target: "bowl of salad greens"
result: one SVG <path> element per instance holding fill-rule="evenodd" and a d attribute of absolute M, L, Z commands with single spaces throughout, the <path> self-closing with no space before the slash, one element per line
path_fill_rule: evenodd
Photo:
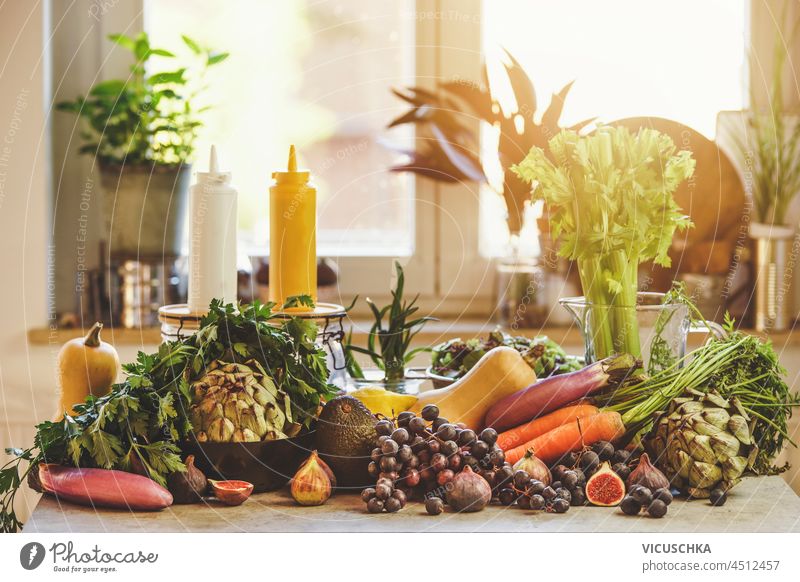
<path fill-rule="evenodd" d="M 536 373 L 537 379 L 573 371 L 583 367 L 583 358 L 566 354 L 559 344 L 545 336 L 537 336 L 533 338 L 512 335 L 498 329 L 489 334 L 486 339 L 474 338 L 466 340 L 455 338 L 435 346 L 432 351 L 432 362 L 425 372 L 436 388 L 443 388 L 465 375 L 485 353 L 498 346 L 506 346 L 516 349 Z"/>

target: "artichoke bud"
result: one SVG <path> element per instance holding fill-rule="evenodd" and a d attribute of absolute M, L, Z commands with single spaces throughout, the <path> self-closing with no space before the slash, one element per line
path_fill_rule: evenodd
<path fill-rule="evenodd" d="M 704 435 L 712 436 L 723 431 L 716 426 L 705 421 L 698 415 L 695 419 L 691 426 L 698 433 Z"/>
<path fill-rule="evenodd" d="M 201 423 L 196 425 L 207 431 L 211 423 L 215 420 L 224 417 L 223 406 L 219 403 L 213 403 L 213 406 L 210 413 L 206 415 L 200 413 L 201 419 Z"/>
<path fill-rule="evenodd" d="M 209 440 L 213 442 L 228 442 L 232 439 L 235 428 L 232 422 L 227 418 L 217 418 L 210 424 L 207 432 Z"/>
<path fill-rule="evenodd" d="M 224 416 L 233 422 L 238 425 L 239 423 L 239 418 L 237 402 L 236 400 L 228 400 L 224 406 Z"/>
<path fill-rule="evenodd" d="M 704 421 L 722 430 L 726 429 L 728 421 L 730 420 L 730 416 L 727 411 L 721 408 L 709 408 L 700 413 Z"/>
<path fill-rule="evenodd" d="M 717 456 L 719 461 L 723 461 L 730 457 L 738 455 L 740 447 L 739 439 L 729 433 L 721 432 L 710 437 L 711 446 Z"/>
<path fill-rule="evenodd" d="M 747 468 L 748 464 L 748 459 L 740 456 L 735 456 L 729 458 L 722 462 L 722 473 L 724 481 L 734 481 L 740 478 L 741 476 Z"/>
<path fill-rule="evenodd" d="M 676 442 L 676 446 L 679 446 L 685 449 L 687 449 L 689 445 L 699 434 L 687 428 L 681 431 L 674 432 L 672 440 Z"/>
<path fill-rule="evenodd" d="M 716 462 L 716 455 L 711 443 L 712 437 L 705 435 L 697 435 L 689 444 L 687 448 L 690 456 L 695 460 L 710 463 Z"/>
<path fill-rule="evenodd" d="M 738 397 L 734 396 L 730 399 L 731 406 L 732 405 L 737 413 L 743 417 L 749 422 L 750 418 L 747 412 L 742 405 Z"/>
<path fill-rule="evenodd" d="M 728 430 L 744 445 L 752 445 L 752 440 L 747 420 L 742 415 L 735 414 L 730 417 L 727 426 Z"/>
<path fill-rule="evenodd" d="M 691 400 L 682 404 L 677 408 L 675 412 L 682 416 L 685 415 L 696 413 L 703 411 L 705 407 L 702 402 Z"/>
<path fill-rule="evenodd" d="M 263 407 L 270 403 L 274 401 L 274 399 L 270 393 L 267 390 L 258 385 L 254 391 L 253 397 L 256 402 Z"/>
<path fill-rule="evenodd" d="M 714 464 L 697 461 L 690 463 L 689 472 L 689 485 L 696 488 L 708 488 L 712 487 L 722 479 L 722 471 L 720 467 Z"/>
<path fill-rule="evenodd" d="M 704 400 L 707 404 L 709 404 L 713 407 L 717 407 L 723 409 L 728 408 L 729 402 L 717 393 L 713 392 L 710 392 L 705 395 Z"/>

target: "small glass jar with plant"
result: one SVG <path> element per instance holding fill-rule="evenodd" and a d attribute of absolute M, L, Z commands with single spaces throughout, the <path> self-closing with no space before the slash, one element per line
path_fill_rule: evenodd
<path fill-rule="evenodd" d="M 427 322 L 436 320 L 429 316 L 419 316 L 418 295 L 409 301 L 404 298 L 405 278 L 402 266 L 395 262 L 397 284 L 391 292 L 392 302 L 380 308 L 370 299 L 366 300 L 374 319 L 367 336 L 367 347 L 352 344 L 352 329 L 344 346 L 348 373 L 354 380 L 364 382 L 368 380 L 364 372 L 355 357 L 355 353 L 366 354 L 380 371 L 384 372 L 382 382 L 390 389 L 401 392 L 407 391 L 406 381 L 408 365 L 418 353 L 431 351 L 429 346 L 411 347 L 412 341 Z"/>

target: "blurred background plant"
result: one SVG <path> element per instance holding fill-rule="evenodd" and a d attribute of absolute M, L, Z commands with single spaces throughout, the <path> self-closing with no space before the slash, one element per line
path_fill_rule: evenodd
<path fill-rule="evenodd" d="M 207 68 L 224 61 L 230 54 L 215 52 L 185 35 L 181 38 L 191 53 L 192 65 L 154 73 L 152 69 L 152 57 L 175 59 L 177 55 L 164 49 L 152 47 L 147 34 L 143 32 L 133 38 L 120 34 L 109 35 L 109 39 L 132 53 L 135 59 L 128 79 L 109 79 L 93 85 L 87 96 L 79 96 L 74 100 L 57 103 L 57 109 L 77 114 L 88 123 L 80 133 L 85 142 L 79 152 L 94 155 L 104 164 L 136 164 L 153 163 L 165 165 L 175 165 L 185 163 L 192 157 L 198 128 L 202 126 L 200 115 L 210 107 L 197 107 L 196 98 L 204 89 L 203 78 Z"/>
<path fill-rule="evenodd" d="M 544 148 L 548 140 L 561 130 L 559 122 L 566 97 L 572 86 L 572 81 L 553 95 L 549 104 L 537 121 L 538 105 L 536 92 L 531 79 L 513 55 L 505 51 L 508 61 L 502 64 L 516 104 L 507 112 L 501 105 L 498 96 L 500 90 L 492 85 L 484 63 L 481 83 L 463 79 L 440 83 L 438 93 L 416 86 L 393 90 L 394 94 L 412 106 L 407 112 L 390 122 L 389 128 L 411 123 L 428 131 L 431 138 L 417 141 L 418 147 L 413 151 L 403 151 L 409 158 L 408 162 L 391 168 L 396 172 L 411 172 L 442 182 L 476 182 L 488 184 L 486 166 L 498 160 L 481 160 L 479 152 L 480 135 L 471 122 L 477 119 L 499 130 L 497 157 L 503 170 L 502 194 L 507 210 L 507 221 L 510 234 L 518 234 L 522 227 L 525 204 L 530 198 L 531 187 L 508 169 L 521 161 L 533 146 Z M 594 118 L 579 122 L 569 128 L 578 131 L 593 122 Z"/>
<path fill-rule="evenodd" d="M 787 225 L 787 211 L 792 201 L 800 191 L 800 124 L 795 117 L 790 116 L 784 106 L 783 77 L 786 72 L 786 44 L 795 40 L 799 21 L 792 28 L 788 40 L 779 35 L 775 39 L 772 75 L 769 97 L 766 107 L 757 107 L 755 95 L 751 96 L 753 110 L 748 120 L 749 129 L 744 136 L 737 136 L 738 146 L 744 159 L 752 159 L 753 175 L 752 196 L 756 222 L 769 225 Z M 783 22 L 787 22 L 786 13 L 787 4 L 784 8 Z"/>

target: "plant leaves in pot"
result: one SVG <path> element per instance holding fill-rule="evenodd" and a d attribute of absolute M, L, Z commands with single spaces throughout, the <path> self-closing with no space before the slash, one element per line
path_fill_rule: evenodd
<path fill-rule="evenodd" d="M 79 152 L 96 157 L 100 171 L 100 182 L 104 192 L 103 205 L 105 236 L 112 257 L 144 259 L 179 256 L 183 236 L 190 178 L 190 165 L 198 129 L 202 126 L 195 100 L 203 85 L 207 68 L 225 60 L 229 53 L 216 53 L 186 36 L 182 37 L 192 60 L 185 66 L 155 72 L 151 61 L 154 57 L 171 60 L 177 58 L 173 52 L 151 46 L 146 32 L 132 38 L 120 33 L 109 35 L 109 40 L 132 53 L 134 61 L 128 79 L 111 79 L 95 84 L 86 96 L 58 103 L 56 109 L 76 114 L 87 123 L 81 134 L 84 142 Z"/>

